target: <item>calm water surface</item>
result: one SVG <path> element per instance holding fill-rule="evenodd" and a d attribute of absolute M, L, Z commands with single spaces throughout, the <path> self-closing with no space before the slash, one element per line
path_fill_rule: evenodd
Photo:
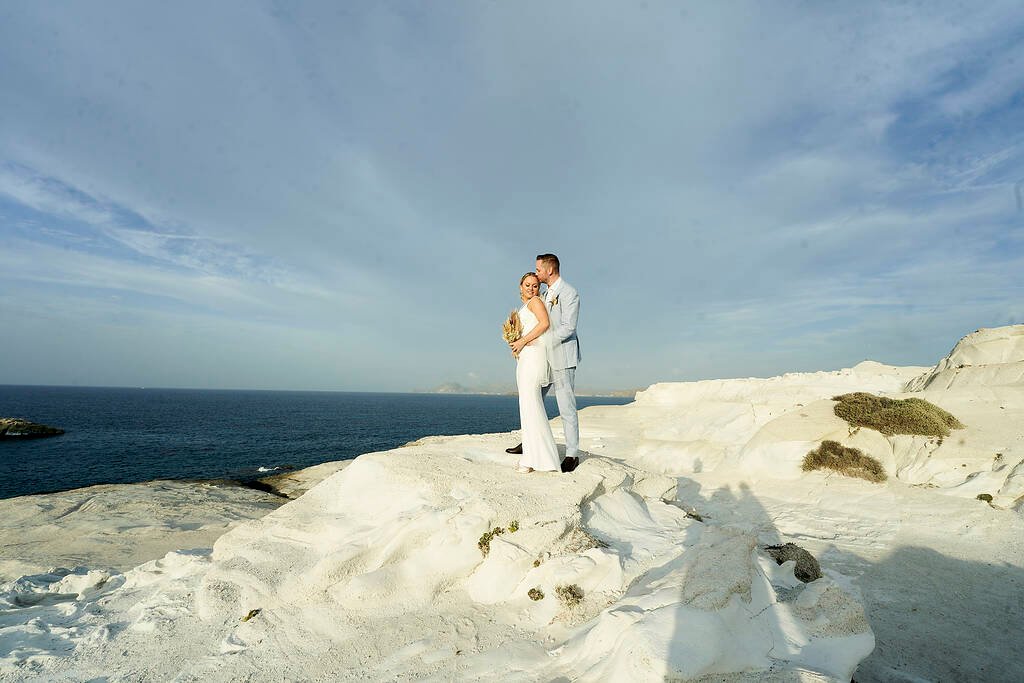
<path fill-rule="evenodd" d="M 299 468 L 396 447 L 423 436 L 512 431 L 520 426 L 516 396 L 253 391 L 0 386 L 0 417 L 19 417 L 65 429 L 66 434 L 55 438 L 0 442 L 0 498 L 108 483 L 130 483 L 164 478 L 249 479 L 267 474 L 259 470 L 285 466 Z M 630 398 L 579 397 L 578 406 L 626 404 Z M 550 418 L 558 414 L 553 397 L 546 402 Z"/>

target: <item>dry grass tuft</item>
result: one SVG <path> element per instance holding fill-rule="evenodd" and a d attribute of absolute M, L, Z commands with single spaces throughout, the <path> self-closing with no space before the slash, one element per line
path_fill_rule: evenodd
<path fill-rule="evenodd" d="M 570 584 L 568 585 L 558 585 L 555 589 L 556 596 L 563 605 L 570 608 L 576 606 L 582 602 L 584 595 L 582 588 L 576 584 Z"/>
<path fill-rule="evenodd" d="M 832 397 L 837 402 L 834 409 L 836 415 L 856 427 L 868 427 L 888 436 L 899 434 L 921 435 L 942 437 L 950 435 L 950 429 L 961 429 L 965 426 L 951 414 L 929 402 L 918 398 L 892 399 L 861 392 L 856 392 Z"/>
<path fill-rule="evenodd" d="M 829 469 L 845 475 L 864 479 L 874 482 L 884 482 L 887 477 L 880 462 L 874 458 L 866 455 L 858 449 L 843 446 L 835 441 L 827 440 L 822 442 L 819 448 L 808 453 L 803 460 L 802 468 L 805 472 L 821 469 Z"/>
<path fill-rule="evenodd" d="M 483 534 L 478 541 L 478 548 L 485 558 L 489 553 L 491 540 L 496 536 L 505 534 L 505 530 L 500 527 L 495 527 L 494 529 Z"/>

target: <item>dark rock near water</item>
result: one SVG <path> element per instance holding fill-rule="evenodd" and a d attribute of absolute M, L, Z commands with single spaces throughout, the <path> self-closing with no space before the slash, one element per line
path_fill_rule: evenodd
<path fill-rule="evenodd" d="M 0 418 L 0 440 L 13 439 L 24 439 L 56 436 L 64 434 L 64 430 L 57 428 L 30 422 L 24 419 L 12 418 Z"/>
<path fill-rule="evenodd" d="M 822 577 L 819 563 L 809 552 L 792 543 L 788 543 L 781 545 L 769 546 L 765 548 L 766 552 L 780 565 L 789 560 L 794 560 L 796 564 L 794 571 L 795 577 L 804 583 L 808 583 Z"/>

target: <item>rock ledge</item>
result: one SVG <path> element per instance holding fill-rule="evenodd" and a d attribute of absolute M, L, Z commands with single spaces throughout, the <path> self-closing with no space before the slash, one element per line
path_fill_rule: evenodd
<path fill-rule="evenodd" d="M 15 418 L 0 418 L 0 440 L 9 439 L 20 439 L 37 438 L 62 435 L 65 431 L 62 429 L 48 426 L 31 422 L 23 419 Z"/>

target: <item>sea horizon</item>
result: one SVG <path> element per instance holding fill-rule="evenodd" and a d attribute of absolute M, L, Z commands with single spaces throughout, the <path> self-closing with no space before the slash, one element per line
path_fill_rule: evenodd
<path fill-rule="evenodd" d="M 503 391 L 452 391 L 432 390 L 378 391 L 347 389 L 291 389 L 269 388 L 241 388 L 237 387 L 219 388 L 156 386 L 61 384 L 44 384 L 0 383 L 0 388 L 33 388 L 88 389 L 140 390 L 195 391 L 309 393 L 350 394 L 390 395 L 450 395 L 473 396 L 507 396 L 516 394 L 515 390 Z M 625 392 L 641 392 L 643 388 L 603 391 L 586 390 L 576 392 L 576 397 L 625 397 Z M 1 414 L 0 417 L 10 417 Z"/>
<path fill-rule="evenodd" d="M 0 417 L 20 418 L 65 430 L 63 435 L 25 440 L 4 440 L 0 445 L 0 498 L 67 490 L 93 485 L 138 483 L 157 479 L 254 481 L 276 471 L 301 469 L 326 462 L 349 460 L 365 453 L 391 450 L 423 437 L 513 432 L 519 428 L 518 400 L 515 395 L 489 394 L 243 389 L 195 389 L 168 387 L 94 387 L 47 385 L 0 385 Z M 633 397 L 578 396 L 580 410 L 592 405 L 624 405 Z M 544 402 L 550 419 L 559 414 L 553 395 Z"/>

